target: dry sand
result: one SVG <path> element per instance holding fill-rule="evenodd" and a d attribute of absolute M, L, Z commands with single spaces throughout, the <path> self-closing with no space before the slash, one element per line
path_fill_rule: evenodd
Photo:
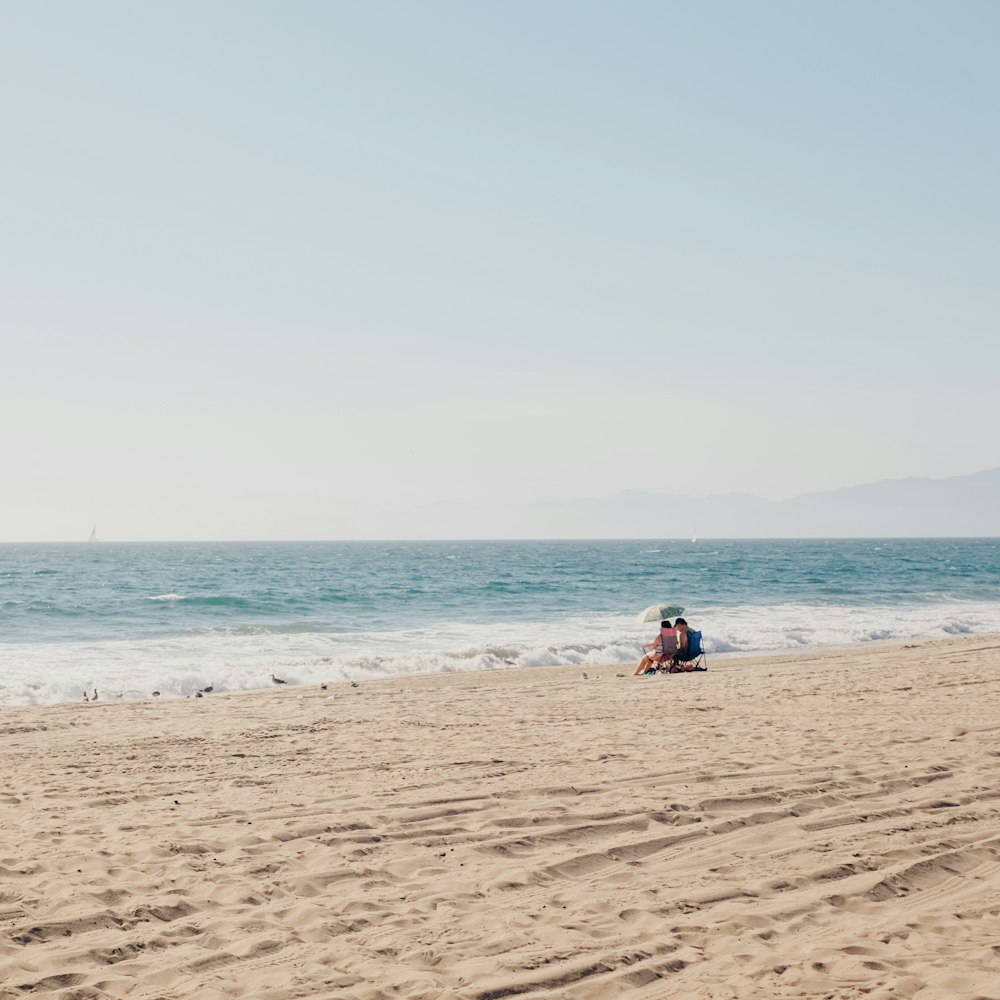
<path fill-rule="evenodd" d="M 629 667 L 560 668 L 415 678 L 184 700 L 0 710 L 4 784 L 0 799 L 0 997 L 87 998 L 604 998 L 1000 998 L 1000 636 L 770 658 L 714 659 L 707 674 L 632 678 Z"/>

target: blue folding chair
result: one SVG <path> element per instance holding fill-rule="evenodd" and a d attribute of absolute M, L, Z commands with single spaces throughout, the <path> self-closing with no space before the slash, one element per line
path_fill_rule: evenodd
<path fill-rule="evenodd" d="M 689 630 L 687 634 L 687 644 L 684 650 L 680 651 L 671 661 L 660 666 L 659 670 L 665 672 L 707 671 L 707 656 L 702 643 L 702 631 Z"/>

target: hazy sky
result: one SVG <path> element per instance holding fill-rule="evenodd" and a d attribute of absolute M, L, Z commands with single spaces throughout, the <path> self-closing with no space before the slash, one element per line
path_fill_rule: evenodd
<path fill-rule="evenodd" d="M 997 383 L 1000 370 L 1000 127 L 1000 3 L 959 1 L 437 2 L 0 0 L 0 322 L 3 332 L 1 540 L 86 538 L 94 521 L 104 538 L 331 538 L 392 532 L 393 509 L 443 499 L 481 502 L 602 496 L 627 488 L 695 494 L 743 490 L 775 498 L 884 478 L 955 475 L 1000 465 Z"/>

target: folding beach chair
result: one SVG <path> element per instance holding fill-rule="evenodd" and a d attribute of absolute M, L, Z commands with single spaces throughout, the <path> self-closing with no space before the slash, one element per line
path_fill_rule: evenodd
<path fill-rule="evenodd" d="M 687 646 L 671 660 L 661 665 L 658 669 L 662 672 L 674 672 L 707 671 L 707 656 L 703 647 L 701 631 L 689 630 L 687 634 Z"/>
<path fill-rule="evenodd" d="M 673 628 L 667 629 L 661 628 L 660 633 L 655 642 L 644 647 L 651 650 L 646 655 L 653 665 L 647 670 L 645 674 L 653 674 L 669 665 L 678 648 L 676 632 Z"/>

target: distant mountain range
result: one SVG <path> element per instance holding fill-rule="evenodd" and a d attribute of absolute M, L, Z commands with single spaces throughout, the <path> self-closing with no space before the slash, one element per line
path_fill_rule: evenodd
<path fill-rule="evenodd" d="M 705 537 L 817 537 L 1000 536 L 1000 467 L 978 473 L 941 479 L 913 478 L 883 481 L 831 491 L 805 494 L 777 502 L 742 493 L 698 497 L 628 490 L 608 497 L 560 502 L 483 505 L 438 503 L 404 513 L 401 537 L 434 538 L 638 538 Z"/>

